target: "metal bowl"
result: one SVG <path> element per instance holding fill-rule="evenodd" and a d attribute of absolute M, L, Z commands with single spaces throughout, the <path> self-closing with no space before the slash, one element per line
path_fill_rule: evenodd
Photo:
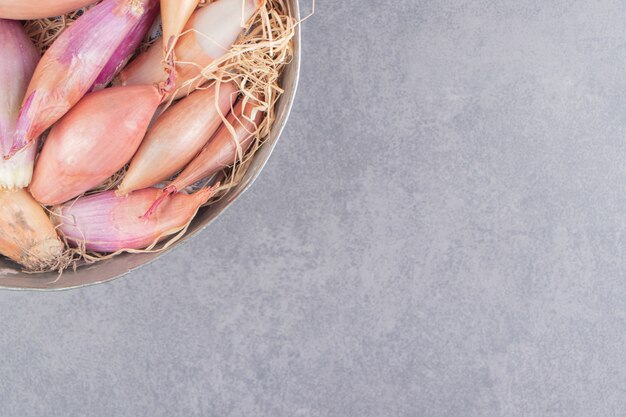
<path fill-rule="evenodd" d="M 301 32 L 298 24 L 294 40 L 294 59 L 285 69 L 281 79 L 285 92 L 277 104 L 276 120 L 269 138 L 262 148 L 256 153 L 251 165 L 242 182 L 224 198 L 209 207 L 202 209 L 192 223 L 186 236 L 167 250 L 157 254 L 126 254 L 95 264 L 82 267 L 75 272 L 71 270 L 65 272 L 60 276 L 54 273 L 32 275 L 21 272 L 18 266 L 7 261 L 0 260 L 0 288 L 18 290 L 56 290 L 76 288 L 106 282 L 123 276 L 155 260 L 169 251 L 187 241 L 207 227 L 253 184 L 267 162 L 277 143 L 287 121 L 294 100 L 298 82 L 300 67 L 300 42 Z M 299 20 L 300 13 L 297 0 L 289 0 L 292 13 Z"/>

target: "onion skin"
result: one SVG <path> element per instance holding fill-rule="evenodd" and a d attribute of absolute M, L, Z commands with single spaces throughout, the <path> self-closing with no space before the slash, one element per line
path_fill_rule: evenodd
<path fill-rule="evenodd" d="M 84 7 L 95 2 L 94 0 L 0 0 L 0 18 L 19 20 L 27 20 L 58 16 Z"/>
<path fill-rule="evenodd" d="M 227 125 L 223 125 L 203 149 L 173 182 L 167 188 L 168 193 L 183 189 L 232 165 L 246 153 L 254 141 L 255 133 L 264 113 L 260 111 L 255 111 L 256 103 L 250 102 L 245 105 L 240 101 L 228 118 L 229 123 L 235 131 L 235 138 Z"/>
<path fill-rule="evenodd" d="M 124 250 L 138 250 L 147 248 L 154 243 L 178 232 L 184 228 L 195 215 L 200 206 L 207 202 L 214 194 L 215 189 L 204 189 L 192 195 L 177 194 L 159 207 L 151 218 L 145 219 L 141 217 L 160 193 L 160 189 L 150 188 L 133 192 L 128 197 L 118 197 L 111 191 L 77 199 L 54 210 L 53 220 L 58 226 L 59 232 L 69 241 L 76 245 L 84 245 L 85 249 L 103 253 L 112 253 Z"/>
<path fill-rule="evenodd" d="M 36 165 L 33 179 L 30 190 L 36 200 L 45 205 L 57 205 L 67 201 L 99 185 L 125 165 L 135 153 L 162 98 L 161 94 L 155 86 L 131 86 L 111 88 L 89 94 L 53 127 L 45 143 Z"/>
<path fill-rule="evenodd" d="M 43 56 L 36 69 L 27 91 L 20 114 L 11 154 L 15 153 L 23 148 L 57 121 L 89 91 L 107 63 L 151 4 L 157 0 L 104 0 L 103 2 L 85 12 L 74 24 L 64 31 Z"/>
<path fill-rule="evenodd" d="M 10 20 L 0 19 L 0 82 L 0 149 L 2 156 L 9 151 L 13 141 L 20 105 L 24 97 L 30 79 L 40 58 L 40 54 L 30 40 L 19 22 Z M 30 183 L 32 176 L 38 141 L 34 141 L 25 151 L 8 160 L 0 157 L 0 190 L 13 190 L 27 187 Z"/>
<path fill-rule="evenodd" d="M 43 269 L 54 262 L 63 252 L 63 245 L 57 236 L 56 230 L 41 206 L 24 190 L 6 191 L 0 192 L 0 253 L 21 264 L 29 270 Z"/>
<path fill-rule="evenodd" d="M 214 84 L 209 88 L 197 91 L 180 101 L 161 115 L 150 129 L 133 159 L 123 181 L 118 190 L 118 195 L 125 195 L 132 191 L 152 186 L 166 180 L 182 169 L 193 159 L 221 125 L 224 117 L 229 113 L 237 97 L 237 86 L 233 83 L 226 84 Z"/>
<path fill-rule="evenodd" d="M 97 91 L 105 88 L 126 65 L 137 49 L 154 23 L 159 13 L 160 8 L 158 3 L 152 2 L 146 6 L 147 10 L 142 16 L 138 23 L 132 29 L 127 37 L 118 48 L 97 78 L 91 91 Z"/>
<path fill-rule="evenodd" d="M 166 45 L 168 45 L 177 37 L 181 34 L 187 22 L 197 7 L 201 0 L 161 0 L 161 5 L 163 25 L 163 37 L 166 41 Z"/>
<path fill-rule="evenodd" d="M 176 98 L 186 95 L 199 86 L 186 83 L 200 75 L 201 69 L 207 66 L 227 53 L 242 32 L 242 25 L 246 23 L 264 2 L 264 0 L 242 0 L 223 0 L 219 0 L 203 8 L 197 10 L 188 22 L 183 31 L 184 35 L 179 37 L 174 49 L 177 62 L 186 62 L 176 66 L 176 84 L 172 91 L 176 92 Z M 167 77 L 162 63 L 163 59 L 163 38 L 153 45 L 125 68 L 115 82 L 119 85 L 130 85 L 158 83 L 164 81 Z M 203 78 L 199 84 L 205 83 Z"/>

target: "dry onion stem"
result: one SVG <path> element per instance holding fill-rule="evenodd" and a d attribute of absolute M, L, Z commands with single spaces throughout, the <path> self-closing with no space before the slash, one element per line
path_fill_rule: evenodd
<path fill-rule="evenodd" d="M 241 183 L 255 154 L 261 147 L 268 136 L 275 120 L 275 105 L 284 91 L 280 85 L 280 76 L 285 65 L 290 63 L 293 56 L 293 39 L 298 24 L 286 0 L 266 0 L 251 20 L 250 25 L 228 54 L 203 69 L 200 76 L 182 86 L 192 92 L 192 87 L 207 81 L 214 80 L 225 82 L 235 81 L 240 88 L 245 101 L 263 99 L 259 105 L 259 110 L 266 112 L 266 116 L 256 131 L 254 143 L 246 155 L 238 158 L 239 162 L 218 176 L 223 184 L 208 205 L 222 198 L 231 190 Z M 64 29 L 82 14 L 81 10 L 60 17 L 29 21 L 25 25 L 29 34 L 37 46 L 43 51 L 48 48 Z M 85 263 L 89 264 L 108 259 L 120 254 L 103 254 L 88 252 L 80 243 L 78 248 L 69 249 L 57 265 L 51 265 L 47 271 L 59 271 Z M 161 243 L 156 243 L 141 251 L 123 251 L 133 253 L 152 253 L 162 251 L 168 248 L 184 236 L 191 222 L 175 236 Z M 116 174 L 96 191 L 101 191 L 114 188 L 123 178 L 125 169 Z M 192 63 L 176 62 L 176 65 L 195 65 Z M 203 1 L 199 7 L 212 3 L 212 1 Z"/>

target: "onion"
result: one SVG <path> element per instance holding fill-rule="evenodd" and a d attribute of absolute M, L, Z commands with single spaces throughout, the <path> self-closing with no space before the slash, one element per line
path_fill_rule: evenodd
<path fill-rule="evenodd" d="M 117 194 L 124 195 L 132 191 L 152 186 L 169 178 L 183 168 L 193 159 L 221 125 L 223 119 L 229 112 L 237 96 L 237 87 L 234 83 L 222 84 L 214 83 L 210 88 L 197 91 L 177 103 L 163 114 L 150 129 L 133 159 Z"/>
<path fill-rule="evenodd" d="M 54 210 L 53 220 L 58 226 L 59 232 L 70 242 L 91 251 L 110 253 L 126 250 L 137 250 L 146 248 L 184 229 L 198 211 L 199 207 L 208 201 L 215 194 L 215 189 L 204 189 L 193 195 L 176 194 L 160 207 L 150 219 L 142 219 L 141 215 L 145 212 L 160 192 L 160 189 L 150 188 L 133 192 L 128 197 L 118 197 L 111 191 L 77 199 Z"/>
<path fill-rule="evenodd" d="M 105 0 L 87 11 L 60 35 L 43 57 L 36 69 L 27 91 L 20 114 L 14 142 L 11 150 L 12 154 L 22 149 L 63 116 L 71 107 L 77 103 L 92 86 L 119 46 L 124 42 L 129 33 L 145 13 L 157 4 L 157 0 Z"/>
<path fill-rule="evenodd" d="M 130 86 L 110 88 L 89 94 L 82 100 L 51 130 L 36 164 L 33 180 L 30 189 L 36 200 L 45 205 L 57 205 L 69 200 L 99 185 L 125 165 L 135 153 L 162 98 L 161 92 L 154 86 Z"/>
<path fill-rule="evenodd" d="M 56 230 L 41 206 L 24 190 L 14 191 L 6 191 L 0 192 L 0 253 L 21 264 L 31 270 L 43 269 L 52 264 L 63 253 L 63 245 L 57 236 Z"/>
<path fill-rule="evenodd" d="M 0 151 L 3 155 L 9 151 L 13 141 L 20 105 L 23 99 L 30 79 L 40 58 L 40 54 L 30 40 L 19 22 L 10 20 L 0 19 L 0 81 Z M 13 189 L 26 187 L 30 183 L 37 148 L 35 142 L 29 149 L 10 160 L 4 160 L 0 155 L 0 189 Z"/>

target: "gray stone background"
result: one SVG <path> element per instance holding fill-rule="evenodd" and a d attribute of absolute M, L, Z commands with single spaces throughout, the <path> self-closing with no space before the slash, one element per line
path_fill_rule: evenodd
<path fill-rule="evenodd" d="M 243 416 L 247 417 L 524 416 L 626 416 L 626 72 L 626 3 L 618 0 L 508 0 L 320 1 L 318 13 L 304 25 L 304 65 L 300 91 L 288 129 L 257 185 L 202 236 L 154 264 L 119 281 L 82 290 L 51 294 L 0 292 L 0 416 Z"/>

